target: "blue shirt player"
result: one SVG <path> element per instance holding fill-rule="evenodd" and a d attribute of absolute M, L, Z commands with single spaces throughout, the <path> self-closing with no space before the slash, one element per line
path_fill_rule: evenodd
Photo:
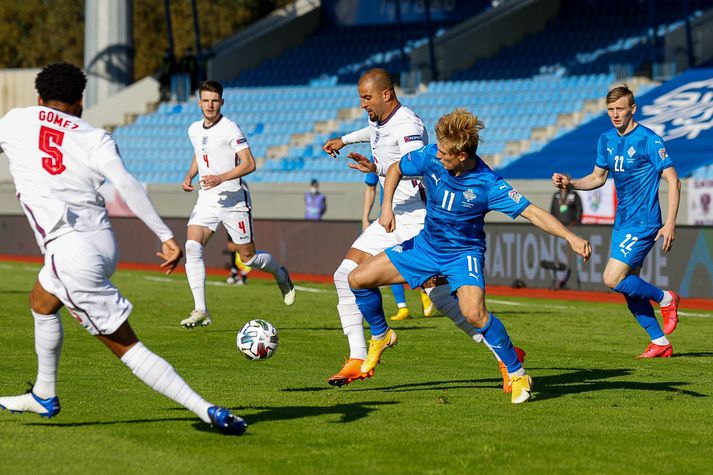
<path fill-rule="evenodd" d="M 384 195 L 380 222 L 389 233 L 395 229 L 395 221 L 390 205 L 394 190 L 403 176 L 420 176 L 427 189 L 427 211 L 424 229 L 415 237 L 363 262 L 349 275 L 349 282 L 361 311 L 371 328 L 373 342 L 364 365 L 377 365 L 384 349 L 396 344 L 393 332 L 386 323 L 378 289 L 380 285 L 408 282 L 412 287 L 418 287 L 435 274 L 445 276 L 464 316 L 481 334 L 507 367 L 512 388 L 511 399 L 513 403 L 522 403 L 530 398 L 532 381 L 519 362 L 511 341 L 501 321 L 486 309 L 483 267 L 485 248 L 484 217 L 490 211 L 500 211 L 512 217 L 523 216 L 540 228 L 568 241 L 573 250 L 587 259 L 591 251 L 590 244 L 564 227 L 556 218 L 530 202 L 487 166 L 476 154 L 483 122 L 464 109 L 458 109 L 441 117 L 435 129 L 439 143 L 409 153 L 389 168 L 384 186 Z"/>
<path fill-rule="evenodd" d="M 675 330 L 678 320 L 679 295 L 672 291 L 664 291 L 641 279 L 638 274 L 646 256 L 659 238 L 663 239 L 662 248 L 665 253 L 669 251 L 675 238 L 675 223 L 679 204 L 681 184 L 673 164 L 666 151 L 663 139 L 644 126 L 634 121 L 636 106 L 633 93 L 624 85 L 612 89 L 606 97 L 607 111 L 614 128 L 601 135 L 598 142 L 596 163 L 592 174 L 580 179 L 571 179 L 564 174 L 556 173 L 552 177 L 555 187 L 583 190 L 596 189 L 604 184 L 610 174 L 614 180 L 618 201 L 611 245 L 610 258 L 603 274 L 603 281 L 606 286 L 624 295 L 629 309 L 651 338 L 651 342 L 638 358 L 671 357 L 672 347 L 666 336 Z M 663 226 L 658 196 L 659 184 L 661 177 L 668 183 L 668 210 L 666 220 Z M 659 303 L 663 319 L 663 331 L 656 318 L 650 300 Z"/>

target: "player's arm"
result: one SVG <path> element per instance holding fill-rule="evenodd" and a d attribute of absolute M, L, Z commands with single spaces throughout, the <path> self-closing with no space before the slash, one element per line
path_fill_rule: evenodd
<path fill-rule="evenodd" d="M 663 170 L 662 175 L 668 186 L 668 206 L 666 220 L 663 226 L 658 232 L 655 239 L 664 238 L 662 250 L 667 253 L 672 247 L 675 236 L 675 227 L 680 201 L 681 182 L 674 167 L 670 167 Z"/>
<path fill-rule="evenodd" d="M 585 177 L 578 179 L 572 179 L 567 175 L 559 173 L 554 173 L 552 176 L 552 182 L 556 188 L 566 189 L 570 187 L 576 190 L 590 190 L 598 188 L 604 185 L 608 176 L 608 170 L 595 165 L 593 172 Z"/>
<path fill-rule="evenodd" d="M 193 179 L 198 173 L 198 168 L 195 155 L 194 154 L 191 164 L 182 184 L 183 191 L 190 192 L 196 188 L 191 184 Z"/>
<path fill-rule="evenodd" d="M 109 160 L 101 164 L 101 173 L 112 182 L 124 201 L 135 215 L 144 222 L 149 229 L 161 240 L 161 251 L 155 254 L 164 260 L 160 267 L 166 269 L 166 274 L 172 273 L 182 256 L 181 248 L 174 238 L 172 232 L 165 224 L 157 213 L 143 187 L 125 168 L 123 162 L 117 155 L 115 159 Z"/>
<path fill-rule="evenodd" d="M 395 231 L 395 219 L 393 211 L 393 197 L 396 189 L 403 176 L 400 166 L 400 162 L 394 162 L 389 168 L 383 185 L 382 206 L 379 222 L 385 229 L 389 233 Z"/>
<path fill-rule="evenodd" d="M 365 188 L 364 194 L 362 214 L 362 230 L 364 230 L 370 225 L 369 219 L 369 215 L 373 206 L 375 200 L 376 190 L 376 186 L 367 184 Z"/>
<path fill-rule="evenodd" d="M 548 233 L 566 240 L 569 244 L 572 250 L 587 260 L 591 254 L 591 247 L 588 241 L 578 236 L 565 227 L 562 223 L 549 213 L 534 204 L 531 204 L 522 211 L 520 215 L 528 220 L 534 225 Z"/>
<path fill-rule="evenodd" d="M 339 155 L 340 151 L 345 145 L 353 143 L 370 142 L 370 134 L 369 127 L 365 127 L 365 128 L 352 132 L 341 137 L 329 139 L 324 145 L 323 149 L 326 153 L 335 158 Z"/>
<path fill-rule="evenodd" d="M 242 177 L 248 175 L 256 170 L 256 164 L 250 148 L 245 148 L 236 153 L 238 160 L 238 165 L 227 172 L 217 175 L 209 175 L 202 177 L 201 181 L 204 189 L 209 189 L 219 185 L 220 183 Z"/>

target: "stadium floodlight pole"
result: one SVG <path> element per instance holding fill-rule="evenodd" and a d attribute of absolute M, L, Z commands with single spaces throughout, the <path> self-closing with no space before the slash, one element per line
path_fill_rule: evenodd
<path fill-rule="evenodd" d="M 174 42 L 174 38 L 172 28 L 171 16 L 170 9 L 170 0 L 164 0 L 165 12 L 166 25 L 167 29 L 167 34 L 168 50 L 172 57 L 174 54 L 175 46 Z"/>
<path fill-rule="evenodd" d="M 197 66 L 196 69 L 196 75 L 198 79 L 198 83 L 204 80 L 203 74 L 202 55 L 200 35 L 200 30 L 198 18 L 198 12 L 195 0 L 191 0 L 191 4 L 193 17 L 193 23 L 195 35 L 196 59 Z"/>
<path fill-rule="evenodd" d="M 433 41 L 433 31 L 431 19 L 431 0 L 425 0 L 424 3 L 425 20 L 427 29 L 428 42 L 430 67 L 432 76 L 431 80 L 433 81 L 438 80 L 438 71 L 436 63 L 434 46 Z"/>

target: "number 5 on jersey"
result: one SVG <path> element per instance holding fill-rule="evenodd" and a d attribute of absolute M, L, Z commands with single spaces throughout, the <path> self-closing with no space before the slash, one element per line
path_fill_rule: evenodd
<path fill-rule="evenodd" d="M 39 137 L 39 149 L 49 155 L 42 158 L 42 166 L 50 175 L 58 175 L 65 171 L 66 167 L 63 163 L 63 152 L 56 146 L 61 146 L 63 141 L 64 132 L 43 126 L 41 125 Z"/>

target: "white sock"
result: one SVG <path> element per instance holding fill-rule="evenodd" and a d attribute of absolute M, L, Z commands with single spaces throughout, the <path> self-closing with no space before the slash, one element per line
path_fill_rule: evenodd
<path fill-rule="evenodd" d="M 280 266 L 272 256 L 271 254 L 262 251 L 258 251 L 249 261 L 244 264 L 251 267 L 255 267 L 259 269 L 272 274 L 277 278 Z"/>
<path fill-rule="evenodd" d="M 357 263 L 351 260 L 344 259 L 336 271 L 333 277 L 338 297 L 338 303 L 337 308 L 344 333 L 347 337 L 350 349 L 350 358 L 365 359 L 367 355 L 367 349 L 363 325 L 362 321 L 363 317 L 356 303 L 356 299 L 349 286 L 348 281 L 348 275 L 357 267 Z"/>
<path fill-rule="evenodd" d="M 34 327 L 35 349 L 37 355 L 38 365 L 37 377 L 32 391 L 40 398 L 45 399 L 56 396 L 56 388 L 57 372 L 63 341 L 63 328 L 59 312 L 51 315 L 44 315 L 31 311 L 34 318 Z"/>
<path fill-rule="evenodd" d="M 187 240 L 185 245 L 186 253 L 186 261 L 185 268 L 186 274 L 192 294 L 194 298 L 194 309 L 207 311 L 205 295 L 205 283 L 206 275 L 205 264 L 203 258 L 203 247 L 199 242 L 192 240 Z"/>
<path fill-rule="evenodd" d="M 452 320 L 456 326 L 473 339 L 476 343 L 480 343 L 484 341 L 481 334 L 477 330 L 464 316 L 460 310 L 457 299 L 450 294 L 450 287 L 446 283 L 426 290 L 430 298 L 437 310 L 438 310 Z"/>
<path fill-rule="evenodd" d="M 407 308 L 407 303 L 397 303 L 397 307 L 400 309 L 403 308 Z"/>
<path fill-rule="evenodd" d="M 660 307 L 664 307 L 670 305 L 673 301 L 673 297 L 670 291 L 663 291 L 663 297 L 659 303 Z"/>
<path fill-rule="evenodd" d="M 653 343 L 660 346 L 665 346 L 670 344 L 670 343 L 666 336 L 661 336 L 663 337 L 657 338 L 652 340 L 652 344 Z"/>
<path fill-rule="evenodd" d="M 190 388 L 187 384 L 168 362 L 145 347 L 142 342 L 138 342 L 121 357 L 121 361 L 142 381 L 153 389 L 185 407 L 194 413 L 205 422 L 210 423 L 210 419 L 206 410 L 212 405 Z"/>

